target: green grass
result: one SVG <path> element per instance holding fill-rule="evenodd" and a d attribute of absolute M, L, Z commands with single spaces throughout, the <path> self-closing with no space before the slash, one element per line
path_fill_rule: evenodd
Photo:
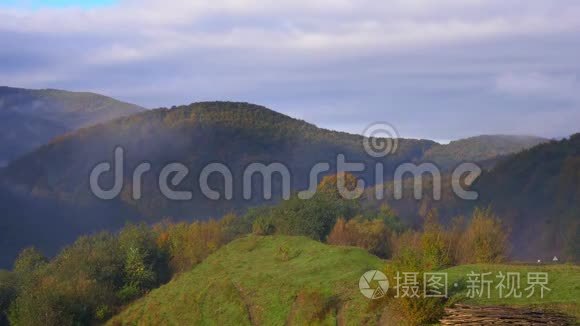
<path fill-rule="evenodd" d="M 377 301 L 368 300 L 361 295 L 358 288 L 359 277 L 365 272 L 372 269 L 384 270 L 386 262 L 358 248 L 330 246 L 304 237 L 270 236 L 266 237 L 249 236 L 233 242 L 221 249 L 191 271 L 182 275 L 129 306 L 109 322 L 109 325 L 260 325 L 312 324 L 334 325 L 338 323 L 347 325 L 376 324 L 381 317 L 382 308 Z M 580 267 L 567 265 L 463 265 L 447 269 L 449 287 L 452 298 L 449 302 L 462 302 L 479 305 L 535 306 L 563 311 L 579 318 L 577 301 L 580 297 Z M 492 287 L 492 298 L 465 298 L 467 274 L 472 271 L 479 273 L 490 272 L 495 285 L 497 272 L 521 272 L 521 290 L 527 287 L 526 272 L 548 272 L 551 292 L 546 292 L 543 299 L 537 295 L 526 299 L 526 292 L 521 299 L 508 298 L 500 299 Z M 393 287 L 395 280 L 390 280 Z"/>
<path fill-rule="evenodd" d="M 176 325 L 190 324 L 219 325 L 247 325 L 251 324 L 284 325 L 288 322 L 298 324 L 310 323 L 327 324 L 336 324 L 338 318 L 356 326 L 375 317 L 368 309 L 370 302 L 359 293 L 358 286 L 359 277 L 365 272 L 372 269 L 381 269 L 385 266 L 383 261 L 361 249 L 329 246 L 303 237 L 260 237 L 250 236 L 233 242 L 218 251 L 192 270 L 149 294 L 130 306 L 108 323 L 112 325 L 151 325 L 155 324 Z"/>
<path fill-rule="evenodd" d="M 502 264 L 496 265 L 480 264 L 478 265 L 463 265 L 450 268 L 446 270 L 449 280 L 449 288 L 453 299 L 449 302 L 460 301 L 466 303 L 478 305 L 493 305 L 528 306 L 558 310 L 570 314 L 580 320 L 580 267 L 572 265 L 518 265 Z M 487 293 L 483 297 L 467 298 L 467 275 L 472 271 L 476 273 L 493 273 L 488 278 L 492 280 L 491 297 L 487 299 Z M 521 283 L 520 287 L 522 294 L 521 298 L 500 298 L 498 290 L 494 287 L 500 282 L 496 276 L 498 272 L 503 272 L 504 276 L 508 272 L 520 273 Z M 527 276 L 531 272 L 544 272 L 548 274 L 548 287 L 550 291 L 543 292 L 545 297 L 541 298 L 538 287 L 531 297 L 527 297 L 529 293 L 524 290 L 528 287 Z M 455 283 L 459 284 L 457 288 L 453 287 Z"/>

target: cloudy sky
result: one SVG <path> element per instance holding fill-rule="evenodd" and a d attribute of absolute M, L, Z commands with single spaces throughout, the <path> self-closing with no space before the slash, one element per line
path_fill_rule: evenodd
<path fill-rule="evenodd" d="M 257 103 L 327 128 L 359 133 L 372 121 L 389 121 L 403 137 L 427 138 L 445 141 L 478 134 L 532 134 L 551 137 L 565 136 L 580 130 L 580 0 L 414 0 L 234 0 L 190 1 L 144 0 L 36 1 L 0 0 L 0 85 L 31 88 L 52 88 L 93 91 L 152 108 L 209 100 L 233 100 Z"/>

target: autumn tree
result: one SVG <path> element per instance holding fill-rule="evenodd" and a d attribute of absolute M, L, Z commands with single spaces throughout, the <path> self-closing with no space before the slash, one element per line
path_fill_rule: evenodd
<path fill-rule="evenodd" d="M 484 209 L 480 208 L 475 209 L 467 229 L 460 241 L 461 253 L 461 262 L 466 263 L 498 263 L 504 261 L 507 257 L 509 249 L 509 243 L 508 238 L 509 232 L 498 217 L 492 211 L 490 207 Z"/>
<path fill-rule="evenodd" d="M 343 218 L 339 218 L 327 239 L 328 244 L 339 245 L 356 246 L 365 249 L 374 254 L 383 257 L 388 257 L 390 254 L 390 231 L 381 219 L 369 220 L 359 217 L 347 221 Z"/>
<path fill-rule="evenodd" d="M 22 250 L 16 260 L 14 264 L 14 272 L 20 275 L 28 274 L 34 271 L 40 267 L 46 264 L 48 260 L 40 251 L 33 247 L 29 247 Z"/>
<path fill-rule="evenodd" d="M 450 255 L 451 239 L 448 234 L 443 225 L 440 224 L 438 214 L 436 210 L 432 209 L 427 214 L 424 219 L 423 232 L 421 236 L 421 244 L 423 252 L 423 258 L 427 269 L 438 269 L 451 264 L 452 260 Z"/>

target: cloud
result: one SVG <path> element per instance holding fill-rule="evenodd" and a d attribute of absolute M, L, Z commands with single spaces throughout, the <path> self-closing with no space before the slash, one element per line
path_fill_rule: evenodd
<path fill-rule="evenodd" d="M 0 8 L 0 82 L 15 86 L 38 88 L 48 87 L 101 92 L 149 107 L 168 106 L 199 100 L 221 99 L 257 102 L 330 128 L 359 132 L 372 120 L 392 119 L 403 135 L 444 139 L 452 139 L 474 133 L 508 132 L 514 126 L 503 121 L 515 118 L 528 110 L 548 113 L 554 107 L 549 100 L 571 101 L 578 86 L 580 46 L 577 42 L 580 32 L 580 3 L 573 0 L 541 1 L 515 0 L 394 0 L 390 1 L 352 0 L 229 0 L 195 1 L 127 0 L 113 5 L 90 8 Z M 553 130 L 542 129 L 542 133 L 578 131 L 572 121 L 566 121 Z M 567 116 L 575 117 L 579 106 L 564 102 L 559 108 Z M 535 114 L 528 123 L 531 133 L 536 130 L 544 115 Z M 466 121 L 479 121 L 477 125 L 467 125 Z"/>
<path fill-rule="evenodd" d="M 575 75 L 547 74 L 534 72 L 532 73 L 509 73 L 498 76 L 496 80 L 496 87 L 498 91 L 517 96 L 531 96 L 547 98 L 580 101 L 580 84 Z"/>

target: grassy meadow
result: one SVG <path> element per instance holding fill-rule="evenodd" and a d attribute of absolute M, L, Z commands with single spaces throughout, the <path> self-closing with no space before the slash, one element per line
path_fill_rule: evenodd
<path fill-rule="evenodd" d="M 127 307 L 123 312 L 109 321 L 109 325 L 150 325 L 159 324 L 174 325 L 191 324 L 202 325 L 275 325 L 298 324 L 347 325 L 375 324 L 380 322 L 384 309 L 361 295 L 358 288 L 358 280 L 363 273 L 372 269 L 382 270 L 389 262 L 380 259 L 361 249 L 352 247 L 331 246 L 303 237 L 279 236 L 247 236 L 226 245 L 190 271 L 186 272 Z M 462 302 L 479 305 L 513 305 L 543 307 L 567 312 L 578 317 L 578 306 L 576 302 L 580 295 L 580 268 L 572 265 L 540 265 L 478 264 L 456 266 L 442 271 L 447 272 L 451 299 L 447 303 Z M 495 274 L 501 272 L 521 272 L 521 289 L 526 288 L 526 272 L 547 272 L 549 276 L 548 286 L 551 290 L 541 299 L 538 294 L 526 299 L 527 291 L 520 299 L 507 298 L 499 299 L 497 295 Z M 466 275 L 473 271 L 479 273 L 492 272 L 491 298 L 466 298 Z"/>

